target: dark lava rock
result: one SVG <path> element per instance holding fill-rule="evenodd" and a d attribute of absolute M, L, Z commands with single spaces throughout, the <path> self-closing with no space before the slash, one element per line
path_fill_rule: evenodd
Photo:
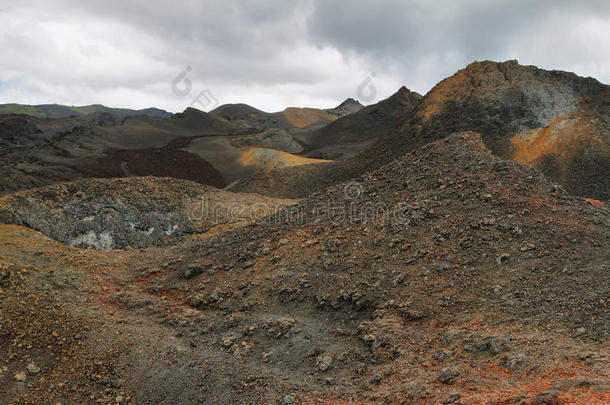
<path fill-rule="evenodd" d="M 438 377 L 438 380 L 444 384 L 449 384 L 453 383 L 455 379 L 459 376 L 460 373 L 456 370 L 452 368 L 444 368 L 441 372 Z"/>

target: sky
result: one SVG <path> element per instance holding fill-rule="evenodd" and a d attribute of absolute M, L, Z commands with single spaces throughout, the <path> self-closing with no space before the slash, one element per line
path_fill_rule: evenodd
<path fill-rule="evenodd" d="M 386 0 L 370 1 L 298 0 L 256 1 L 68 0 L 15 1 L 0 0 L 0 103 L 89 105 L 94 104 L 132 108 L 159 107 L 175 113 L 191 106 L 207 111 L 219 104 L 243 102 L 266 111 L 279 111 L 289 106 L 330 108 L 349 97 L 371 104 L 389 96 L 403 86 L 424 94 L 438 82 L 476 60 L 517 60 L 522 64 L 569 71 L 610 83 L 610 1 L 518 0 Z"/>

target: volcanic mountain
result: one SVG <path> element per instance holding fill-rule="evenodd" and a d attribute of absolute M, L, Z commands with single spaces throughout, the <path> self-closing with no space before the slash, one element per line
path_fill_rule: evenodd
<path fill-rule="evenodd" d="M 383 132 L 379 141 L 359 154 L 344 161 L 326 165 L 310 166 L 296 170 L 288 168 L 258 175 L 254 178 L 241 181 L 234 189 L 267 193 L 271 195 L 296 197 L 303 196 L 328 185 L 343 181 L 380 166 L 425 143 L 442 138 L 455 131 L 472 130 L 480 132 L 486 145 L 498 156 L 533 165 L 571 192 L 584 196 L 606 200 L 610 199 L 610 110 L 609 105 L 610 89 L 592 78 L 583 78 L 567 72 L 542 70 L 532 66 L 521 66 L 515 61 L 500 63 L 486 61 L 474 63 L 438 84 L 424 96 L 409 116 L 393 130 Z"/>

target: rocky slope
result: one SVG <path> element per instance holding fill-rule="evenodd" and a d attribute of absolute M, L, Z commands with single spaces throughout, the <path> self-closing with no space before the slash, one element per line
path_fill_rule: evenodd
<path fill-rule="evenodd" d="M 25 228 L 1 225 L 0 320 L 0 357 L 6 366 L 0 379 L 0 400 L 33 403 L 43 396 L 51 403 L 163 403 L 398 404 L 604 404 L 608 401 L 609 273 L 610 213 L 602 206 L 574 197 L 529 167 L 494 157 L 479 135 L 467 131 L 429 144 L 350 182 L 334 185 L 249 226 L 168 247 L 104 252 L 80 250 L 59 244 Z"/>
<path fill-rule="evenodd" d="M 432 89 L 412 119 L 404 124 L 398 132 L 379 145 L 383 153 L 427 142 L 460 130 L 473 130 L 481 133 L 486 144 L 495 153 L 502 157 L 533 165 L 548 176 L 561 183 L 570 192 L 585 196 L 606 200 L 610 199 L 608 181 L 610 166 L 610 89 L 605 85 L 591 78 L 581 78 L 571 73 L 559 71 L 547 71 L 531 66 L 521 66 L 515 60 L 503 63 L 485 62 L 472 64 L 440 83 Z"/>

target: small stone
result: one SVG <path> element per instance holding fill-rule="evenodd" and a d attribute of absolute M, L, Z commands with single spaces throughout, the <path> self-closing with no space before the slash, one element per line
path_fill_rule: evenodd
<path fill-rule="evenodd" d="M 24 372 L 17 372 L 14 377 L 17 382 L 24 382 L 27 378 L 27 374 Z"/>
<path fill-rule="evenodd" d="M 198 266 L 190 265 L 185 271 L 183 275 L 185 279 L 188 279 L 200 274 L 205 270 Z"/>
<path fill-rule="evenodd" d="M 39 373 L 40 373 L 41 369 L 35 364 L 32 362 L 31 362 L 26 365 L 27 372 L 28 370 L 29 375 L 35 375 Z"/>
<path fill-rule="evenodd" d="M 524 246 L 520 247 L 520 251 L 524 252 L 527 251 L 535 250 L 536 248 L 536 246 L 530 243 L 529 243 Z"/>
<path fill-rule="evenodd" d="M 543 392 L 534 397 L 523 399 L 518 405 L 536 405 L 540 404 L 551 405 L 559 405 L 559 400 L 557 392 L 551 391 L 547 392 Z"/>
<path fill-rule="evenodd" d="M 109 377 L 105 377 L 100 380 L 100 382 L 108 387 L 115 388 L 120 388 L 123 384 L 123 380 L 120 378 L 116 377 L 116 378 Z"/>
<path fill-rule="evenodd" d="M 316 363 L 318 370 L 323 371 L 323 372 L 328 370 L 333 367 L 334 356 L 330 353 L 327 352 L 317 357 L 317 361 Z"/>
<path fill-rule="evenodd" d="M 434 353 L 433 358 L 434 360 L 441 361 L 441 362 L 446 360 L 450 358 L 453 354 L 452 351 L 444 349 L 445 350 L 438 350 L 438 351 Z"/>
<path fill-rule="evenodd" d="M 286 405 L 293 404 L 296 400 L 294 396 L 290 395 L 285 395 L 283 398 L 283 400 L 282 405 Z"/>
<path fill-rule="evenodd" d="M 489 338 L 487 341 L 487 350 L 492 354 L 498 354 L 504 352 L 506 349 L 506 343 L 503 339 L 495 338 Z"/>
<path fill-rule="evenodd" d="M 369 346 L 374 346 L 377 341 L 377 339 L 375 335 L 373 334 L 364 334 L 366 335 L 362 336 L 362 340 Z"/>
<path fill-rule="evenodd" d="M 457 370 L 450 368 L 444 368 L 441 372 L 438 377 L 438 380 L 444 384 L 449 384 L 453 383 L 455 379 L 459 376 L 459 372 Z"/>
<path fill-rule="evenodd" d="M 445 404 L 453 404 L 457 403 L 460 399 L 461 398 L 461 394 L 459 393 L 452 393 L 442 402 Z"/>
<path fill-rule="evenodd" d="M 510 258 L 510 256 L 508 253 L 504 253 L 500 255 L 496 258 L 496 261 L 499 266 L 500 265 L 506 264 Z"/>
<path fill-rule="evenodd" d="M 459 332 L 450 331 L 449 332 L 445 332 L 441 338 L 441 342 L 445 347 L 459 337 Z"/>
<path fill-rule="evenodd" d="M 514 371 L 520 368 L 524 361 L 524 356 L 519 354 L 510 354 L 502 357 L 500 364 L 504 367 L 512 371 Z"/>
<path fill-rule="evenodd" d="M 202 298 L 198 296 L 191 296 L 187 298 L 187 302 L 188 301 L 190 307 L 195 308 L 201 307 L 203 304 L 204 303 Z"/>
<path fill-rule="evenodd" d="M 236 336 L 232 335 L 227 335 L 229 336 L 225 336 L 222 338 L 221 345 L 226 348 L 230 347 L 235 341 L 236 340 Z"/>
<path fill-rule="evenodd" d="M 432 391 L 431 391 L 430 387 L 424 385 L 419 387 L 414 390 L 414 394 L 416 398 L 422 398 L 430 395 Z"/>

